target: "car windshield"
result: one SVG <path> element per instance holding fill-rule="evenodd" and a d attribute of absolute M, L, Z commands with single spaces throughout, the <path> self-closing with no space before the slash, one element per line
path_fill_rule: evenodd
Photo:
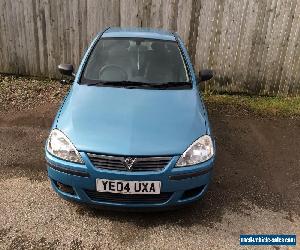
<path fill-rule="evenodd" d="M 190 82 L 185 63 L 176 41 L 168 41 L 152 39 L 136 38 L 103 38 L 98 41 L 89 58 L 81 78 L 81 84 L 96 85 L 106 84 L 111 86 L 124 86 L 129 85 L 137 87 L 143 86 L 152 87 L 160 86 L 161 87 L 167 86 L 168 88 L 185 87 L 191 88 L 192 86 Z"/>

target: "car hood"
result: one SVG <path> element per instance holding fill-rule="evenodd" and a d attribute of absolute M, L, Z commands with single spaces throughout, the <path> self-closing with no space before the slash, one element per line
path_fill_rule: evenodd
<path fill-rule="evenodd" d="M 186 90 L 163 90 L 133 89 L 106 87 L 88 86 L 75 84 L 66 98 L 57 119 L 55 126 L 67 135 L 79 151 L 103 153 L 104 154 L 127 155 L 177 155 L 183 153 L 189 145 L 199 137 L 203 135 L 207 132 L 206 124 L 207 124 L 203 109 L 196 91 L 192 89 Z"/>

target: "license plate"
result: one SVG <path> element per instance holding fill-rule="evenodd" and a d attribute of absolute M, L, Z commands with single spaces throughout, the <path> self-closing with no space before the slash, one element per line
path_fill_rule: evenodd
<path fill-rule="evenodd" d="M 161 185 L 161 181 L 132 181 L 116 180 L 100 179 L 96 179 L 96 188 L 98 192 L 123 193 L 121 194 L 160 194 Z"/>

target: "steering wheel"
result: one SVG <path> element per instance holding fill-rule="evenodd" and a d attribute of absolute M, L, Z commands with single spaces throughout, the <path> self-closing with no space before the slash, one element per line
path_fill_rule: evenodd
<path fill-rule="evenodd" d="M 117 65 L 113 64 L 109 64 L 111 65 L 106 65 L 102 67 L 99 71 L 99 79 L 104 80 L 112 81 L 111 77 L 114 81 L 120 81 L 124 80 L 126 81 L 128 79 L 128 75 L 126 71 L 121 67 Z M 113 79 L 115 78 L 117 78 L 117 79 Z"/>

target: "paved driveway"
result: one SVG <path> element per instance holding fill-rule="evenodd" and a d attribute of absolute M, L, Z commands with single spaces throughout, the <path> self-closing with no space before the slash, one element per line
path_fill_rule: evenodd
<path fill-rule="evenodd" d="M 114 248 L 147 249 L 247 249 L 247 247 L 239 247 L 239 235 L 245 233 L 297 233 L 299 243 L 300 227 L 300 120 L 287 118 L 259 117 L 227 107 L 209 106 L 210 118 L 217 144 L 217 157 L 214 180 L 207 194 L 203 200 L 183 209 L 169 212 L 145 213 L 129 213 L 97 210 L 62 200 L 50 188 L 44 165 L 43 148 L 57 105 L 44 105 L 31 111 L 16 112 L 10 111 L 0 114 L 0 154 L 1 158 L 0 169 L 0 249 L 56 249 L 110 249 Z M 269 249 L 280 249 L 277 247 L 269 247 Z"/>

